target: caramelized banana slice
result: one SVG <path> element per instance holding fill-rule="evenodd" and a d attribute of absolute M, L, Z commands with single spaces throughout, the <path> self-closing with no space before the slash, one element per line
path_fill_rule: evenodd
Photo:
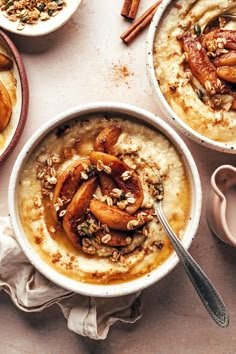
<path fill-rule="evenodd" d="M 194 38 L 189 34 L 183 37 L 183 50 L 187 53 L 188 61 L 191 70 L 194 77 L 196 77 L 201 84 L 205 87 L 209 94 L 222 93 L 224 88 L 223 84 L 216 74 L 216 67 L 212 63 L 207 55 L 206 51 L 200 43 L 198 37 Z"/>
<path fill-rule="evenodd" d="M 128 204 L 125 210 L 130 214 L 134 214 L 141 206 L 143 201 L 143 191 L 141 183 L 136 173 L 126 164 L 116 157 L 105 153 L 100 152 L 96 152 L 92 151 L 90 155 L 91 162 L 95 164 L 98 170 L 106 172 L 112 179 L 114 179 L 117 184 L 125 193 L 125 194 L 129 192 L 132 196 L 134 202 Z"/>
<path fill-rule="evenodd" d="M 94 146 L 94 150 L 96 151 L 105 152 L 111 154 L 113 153 L 113 148 L 117 141 L 121 133 L 121 128 L 120 128 L 117 126 L 112 126 L 110 127 L 104 128 L 97 137 Z"/>
<path fill-rule="evenodd" d="M 87 169 L 90 165 L 90 160 L 85 158 L 80 159 L 75 161 L 68 166 L 58 177 L 56 186 L 53 195 L 53 205 L 56 210 L 57 208 L 57 214 L 56 211 L 54 216 L 57 221 L 57 215 L 65 204 L 69 202 L 75 193 L 77 189 L 83 181 L 82 173 L 85 173 Z"/>
<path fill-rule="evenodd" d="M 231 109 L 236 110 L 236 99 L 235 97 L 232 103 Z"/>
<path fill-rule="evenodd" d="M 232 83 L 236 84 L 236 66 L 233 67 L 229 66 L 223 66 L 218 68 L 217 69 L 217 74 L 220 78 Z"/>
<path fill-rule="evenodd" d="M 206 47 L 208 51 L 212 52 L 212 49 L 217 49 L 217 44 L 219 47 L 223 48 L 236 50 L 236 31 L 234 30 L 216 29 L 208 33 L 201 36 L 201 42 L 205 49 Z M 216 48 L 214 48 L 214 43 L 216 46 Z M 220 42 L 220 46 L 219 45 Z"/>
<path fill-rule="evenodd" d="M 0 70 L 10 70 L 13 66 L 13 61 L 7 56 L 1 53 L 0 54 Z"/>
<path fill-rule="evenodd" d="M 12 113 L 12 106 L 10 97 L 8 92 L 6 88 L 0 80 L 0 133 L 4 131 L 8 124 L 10 120 Z"/>
<path fill-rule="evenodd" d="M 121 210 L 115 206 L 109 206 L 105 203 L 101 201 L 96 199 L 92 199 L 90 203 L 90 209 L 92 214 L 99 220 L 101 224 L 107 225 L 109 229 L 124 231 L 128 231 L 136 229 L 140 227 L 152 219 L 152 216 L 154 212 L 153 209 L 141 209 L 135 215 L 131 215 Z"/>
<path fill-rule="evenodd" d="M 91 199 L 97 187 L 97 179 L 98 178 L 94 177 L 83 183 L 82 184 L 77 191 L 73 197 L 72 200 L 66 209 L 66 213 L 63 217 L 63 222 L 62 224 L 67 236 L 72 243 L 76 248 L 80 248 L 81 246 L 79 237 L 77 233 L 77 225 L 84 219 L 86 211 L 89 205 Z"/>
<path fill-rule="evenodd" d="M 101 190 L 103 195 L 109 195 L 112 191 L 113 189 L 117 188 L 117 185 L 113 179 L 111 178 L 105 173 L 101 171 L 101 172 L 98 173 L 99 179 Z"/>
<path fill-rule="evenodd" d="M 113 148 L 117 141 L 121 133 L 121 128 L 120 128 L 116 126 L 112 126 L 110 127 L 104 128 L 97 137 L 94 146 L 94 150 L 96 151 L 105 152 L 111 154 L 113 154 Z M 109 195 L 113 189 L 117 187 L 117 186 L 113 179 L 111 178 L 106 174 L 102 172 L 99 172 L 99 178 L 101 190 L 104 196 L 105 195 Z"/>
<path fill-rule="evenodd" d="M 220 56 L 213 60 L 214 65 L 218 67 L 221 66 L 235 66 L 236 64 L 236 51 L 231 51 L 227 53 Z"/>

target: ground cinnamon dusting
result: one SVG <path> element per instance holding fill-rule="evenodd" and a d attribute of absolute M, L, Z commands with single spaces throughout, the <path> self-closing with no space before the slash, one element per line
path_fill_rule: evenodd
<path fill-rule="evenodd" d="M 124 83 L 129 87 L 129 83 L 127 79 L 130 77 L 131 77 L 135 74 L 132 72 L 131 72 L 126 64 L 114 64 L 113 62 L 112 67 L 112 72 L 111 79 L 114 83 L 116 87 L 117 87 Z"/>

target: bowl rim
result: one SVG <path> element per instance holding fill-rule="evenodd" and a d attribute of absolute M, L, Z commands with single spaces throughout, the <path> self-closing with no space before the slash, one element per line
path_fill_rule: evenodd
<path fill-rule="evenodd" d="M 26 72 L 24 64 L 19 52 L 15 45 L 12 41 L 7 35 L 4 31 L 0 30 L 0 36 L 7 46 L 11 53 L 14 59 L 13 59 L 18 71 L 19 77 L 19 82 L 21 93 L 21 107 L 18 122 L 14 130 L 13 136 L 12 136 L 10 141 L 0 154 L 0 165 L 6 159 L 16 146 L 20 138 L 24 128 L 27 119 L 29 102 L 29 92 L 28 81 Z"/>
<path fill-rule="evenodd" d="M 179 260 L 175 252 L 162 264 L 150 273 L 131 281 L 117 284 L 102 285 L 98 284 L 82 283 L 67 277 L 59 273 L 43 261 L 36 253 L 24 234 L 19 218 L 16 201 L 18 181 L 21 169 L 27 159 L 29 154 L 46 135 L 57 126 L 62 124 L 75 118 L 83 117 L 88 114 L 101 113 L 116 113 L 134 118 L 139 122 L 143 121 L 154 127 L 161 132 L 171 140 L 183 158 L 185 164 L 190 166 L 189 175 L 194 196 L 192 200 L 191 214 L 189 218 L 189 224 L 185 232 L 185 236 L 182 241 L 184 247 L 189 248 L 192 241 L 195 235 L 200 221 L 202 202 L 202 194 L 201 183 L 197 167 L 190 151 L 180 136 L 166 123 L 152 113 L 143 109 L 129 104 L 109 102 L 95 102 L 95 103 L 77 106 L 60 113 L 46 123 L 31 136 L 20 152 L 13 167 L 9 182 L 8 193 L 8 200 L 10 221 L 16 238 L 21 248 L 29 260 L 36 269 L 48 279 L 61 287 L 73 292 L 88 296 L 105 297 L 111 297 L 122 296 L 137 292 L 150 286 L 160 280 L 170 272 L 177 264 Z M 191 233 L 191 237 L 185 237 Z"/>
<path fill-rule="evenodd" d="M 1 20 L 1 28 L 12 33 L 22 36 L 32 37 L 36 37 L 46 35 L 56 30 L 65 24 L 73 15 L 76 12 L 82 1 L 83 0 L 72 0 L 70 4 L 66 3 L 66 7 L 54 17 L 50 18 L 50 20 L 46 21 L 41 21 L 35 24 L 26 24 L 23 30 L 17 30 L 17 22 L 13 22 L 7 19 L 3 14 L 0 16 Z"/>
<path fill-rule="evenodd" d="M 172 109 L 167 102 L 161 90 L 155 75 L 155 72 L 153 60 L 153 49 L 155 37 L 158 27 L 160 21 L 167 8 L 174 0 L 163 0 L 156 12 L 152 20 L 148 31 L 147 38 L 145 44 L 145 49 L 146 65 L 147 73 L 156 101 L 159 105 L 163 113 L 183 134 L 199 144 L 214 150 L 232 154 L 236 154 L 236 145 L 225 142 L 218 142 L 214 140 L 204 136 L 197 132 L 193 129 L 180 118 Z"/>

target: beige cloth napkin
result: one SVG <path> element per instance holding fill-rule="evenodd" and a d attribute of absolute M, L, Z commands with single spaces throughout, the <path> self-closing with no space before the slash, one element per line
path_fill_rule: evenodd
<path fill-rule="evenodd" d="M 41 311 L 54 304 L 58 304 L 61 309 L 64 316 L 67 320 L 68 328 L 78 334 L 92 338 L 97 340 L 106 338 L 109 331 L 109 327 L 118 320 L 129 323 L 135 323 L 141 316 L 141 298 L 140 293 L 133 294 L 117 298 L 107 298 L 109 299 L 88 297 L 72 293 L 54 284 L 41 275 L 31 264 L 21 250 L 13 234 L 8 217 L 0 217 L 0 288 L 10 295 L 11 299 L 18 308 L 27 312 L 32 312 Z"/>

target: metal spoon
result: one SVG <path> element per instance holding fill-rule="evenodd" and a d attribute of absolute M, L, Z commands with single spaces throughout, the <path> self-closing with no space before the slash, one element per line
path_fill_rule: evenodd
<path fill-rule="evenodd" d="M 235 21 L 236 19 L 236 14 L 232 14 L 224 13 L 226 14 L 221 14 L 214 18 L 209 21 L 206 25 L 203 30 L 203 33 L 217 21 L 220 19 L 218 18 L 223 18 Z"/>
<path fill-rule="evenodd" d="M 223 301 L 215 288 L 206 275 L 199 266 L 189 253 L 183 246 L 169 224 L 163 212 L 162 207 L 162 201 L 164 197 L 164 190 L 162 182 L 160 177 L 158 175 L 159 183 L 155 187 L 159 194 L 154 203 L 154 207 L 158 218 L 165 231 L 169 238 L 179 258 L 183 265 L 185 270 L 202 302 L 208 312 L 216 323 L 221 327 L 227 327 L 229 323 L 229 317 Z"/>

